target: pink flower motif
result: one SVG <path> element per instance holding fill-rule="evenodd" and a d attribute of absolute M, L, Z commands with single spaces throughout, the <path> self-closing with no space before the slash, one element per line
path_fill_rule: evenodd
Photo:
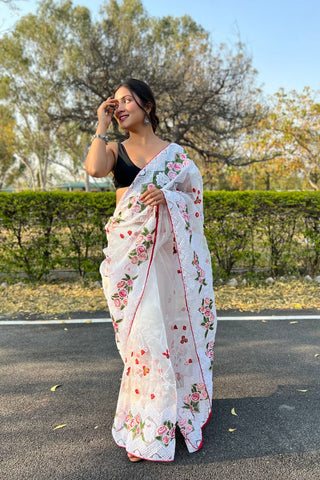
<path fill-rule="evenodd" d="M 200 309 L 200 312 L 203 313 L 204 313 L 205 309 L 205 308 L 203 305 Z"/>
<path fill-rule="evenodd" d="M 170 430 L 169 435 L 172 439 L 173 438 L 175 437 L 175 429 L 176 427 L 175 426 Z"/>
<path fill-rule="evenodd" d="M 128 423 L 129 422 L 131 417 L 129 416 L 131 415 L 126 415 L 125 419 L 125 423 Z"/>
<path fill-rule="evenodd" d="M 210 316 L 210 320 L 213 324 L 215 317 L 213 313 L 212 312 Z"/>
<path fill-rule="evenodd" d="M 205 390 L 205 383 L 200 382 L 200 383 L 197 384 L 197 390 L 200 391 Z"/>
<path fill-rule="evenodd" d="M 193 430 L 193 429 L 192 425 L 188 424 L 187 423 L 185 430 L 187 434 L 192 432 Z"/>
<path fill-rule="evenodd" d="M 132 418 L 128 424 L 129 431 L 130 429 L 131 431 L 134 427 L 136 423 L 134 418 Z"/>
<path fill-rule="evenodd" d="M 136 244 L 140 244 L 141 243 L 144 241 L 144 237 L 140 234 L 139 234 L 136 239 Z"/>
<path fill-rule="evenodd" d="M 189 215 L 185 212 L 184 211 L 182 215 L 183 217 L 186 221 L 189 221 Z"/>
<path fill-rule="evenodd" d="M 199 283 L 203 283 L 203 278 L 199 278 Z"/>
<path fill-rule="evenodd" d="M 187 158 L 186 154 L 180 154 L 180 159 L 182 160 L 186 160 Z"/>
<path fill-rule="evenodd" d="M 173 170 L 179 171 L 183 168 L 182 167 L 181 163 L 175 163 L 173 167 L 175 169 Z"/>
<path fill-rule="evenodd" d="M 190 404 L 190 399 L 189 395 L 185 395 L 187 396 L 184 396 L 183 401 L 184 403 L 189 404 Z"/>
<path fill-rule="evenodd" d="M 190 159 L 186 159 L 185 161 L 184 159 L 183 165 L 186 166 L 190 165 L 191 162 Z"/>
<path fill-rule="evenodd" d="M 141 432 L 140 425 L 138 425 L 136 430 L 136 434 L 139 435 L 140 435 Z"/>
<path fill-rule="evenodd" d="M 131 258 L 131 263 L 134 264 L 138 263 L 138 258 L 139 257 L 135 256 Z"/>
<path fill-rule="evenodd" d="M 139 255 L 144 252 L 146 251 L 146 247 L 143 245 L 138 245 L 136 249 L 137 250 L 137 254 Z"/>
<path fill-rule="evenodd" d="M 181 418 L 178 423 L 179 425 L 179 427 L 184 427 L 187 423 L 187 419 L 183 418 Z"/>
<path fill-rule="evenodd" d="M 201 277 L 205 278 L 203 277 L 205 277 L 205 272 L 202 268 L 200 272 Z"/>
<path fill-rule="evenodd" d="M 213 354 L 213 350 L 210 350 L 209 353 L 209 357 L 212 361 L 214 355 Z"/>
<path fill-rule="evenodd" d="M 149 190 L 150 190 L 156 187 L 155 186 L 154 184 L 149 184 L 147 188 Z"/>
<path fill-rule="evenodd" d="M 167 168 L 171 170 L 173 168 L 173 164 L 170 162 L 167 164 Z"/>
<path fill-rule="evenodd" d="M 208 297 L 204 299 L 205 306 L 206 304 L 208 306 L 209 305 L 211 300 L 210 301 L 210 297 L 209 299 Z"/>
<path fill-rule="evenodd" d="M 119 298 L 115 298 L 117 299 L 114 299 L 114 304 L 116 308 L 119 308 L 121 306 L 121 302 Z"/>
<path fill-rule="evenodd" d="M 171 179 L 175 179 L 177 175 L 177 173 L 173 171 L 171 171 L 168 173 L 168 177 Z"/>
<path fill-rule="evenodd" d="M 183 201 L 178 201 L 177 204 L 180 210 L 185 210 L 186 206 L 185 203 L 181 202 Z"/>
<path fill-rule="evenodd" d="M 168 430 L 167 426 L 164 425 L 159 427 L 158 426 L 157 433 L 160 437 L 161 436 L 165 434 Z"/>
<path fill-rule="evenodd" d="M 153 236 L 150 234 L 149 233 L 146 237 L 146 241 L 149 242 L 153 239 Z"/>
<path fill-rule="evenodd" d="M 170 439 L 168 435 L 164 435 L 162 438 L 163 443 L 166 445 L 169 443 Z"/>
<path fill-rule="evenodd" d="M 138 258 L 140 259 L 138 260 L 142 262 L 145 261 L 147 258 L 147 254 L 144 252 L 140 254 Z"/>
<path fill-rule="evenodd" d="M 205 316 L 209 318 L 211 314 L 211 310 L 208 308 L 207 308 L 204 313 Z"/>
<path fill-rule="evenodd" d="M 208 330 L 209 330 L 211 325 L 209 322 L 205 324 L 205 328 Z"/>
<path fill-rule="evenodd" d="M 119 289 L 123 288 L 126 284 L 126 282 L 122 280 L 123 281 L 118 282 L 117 284 L 117 288 Z"/>
<path fill-rule="evenodd" d="M 123 298 L 127 297 L 127 291 L 124 289 L 123 289 L 119 291 L 119 295 L 122 299 Z"/>
<path fill-rule="evenodd" d="M 198 402 L 200 399 L 200 394 L 198 393 L 192 393 L 191 396 L 191 400 L 194 402 Z"/>
<path fill-rule="evenodd" d="M 140 424 L 141 420 L 140 416 L 138 415 L 136 415 L 135 420 L 137 424 Z"/>
<path fill-rule="evenodd" d="M 208 345 L 208 348 L 212 350 L 214 346 L 214 342 L 212 341 L 210 341 Z"/>
<path fill-rule="evenodd" d="M 131 287 L 133 285 L 133 281 L 134 280 L 130 279 L 127 281 L 127 286 Z"/>
<path fill-rule="evenodd" d="M 127 300 L 125 297 L 123 300 L 123 305 L 127 305 Z"/>
<path fill-rule="evenodd" d="M 132 206 L 131 211 L 135 213 L 139 213 L 141 209 L 141 206 L 137 204 L 136 204 Z"/>
<path fill-rule="evenodd" d="M 207 392 L 205 390 L 201 392 L 201 399 L 203 400 L 208 398 Z"/>

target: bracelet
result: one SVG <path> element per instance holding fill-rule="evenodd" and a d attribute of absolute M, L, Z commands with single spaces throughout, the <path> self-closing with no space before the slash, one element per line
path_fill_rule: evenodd
<path fill-rule="evenodd" d="M 108 144 L 108 140 L 109 141 L 107 136 L 103 136 L 102 134 L 96 134 L 92 136 L 91 141 L 92 142 L 95 138 L 99 138 L 103 140 L 104 140 L 105 143 Z"/>

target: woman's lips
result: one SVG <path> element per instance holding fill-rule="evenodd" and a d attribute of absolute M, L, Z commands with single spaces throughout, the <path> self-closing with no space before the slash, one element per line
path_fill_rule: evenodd
<path fill-rule="evenodd" d="M 118 117 L 120 122 L 124 121 L 127 117 L 128 118 L 129 115 L 121 115 Z"/>

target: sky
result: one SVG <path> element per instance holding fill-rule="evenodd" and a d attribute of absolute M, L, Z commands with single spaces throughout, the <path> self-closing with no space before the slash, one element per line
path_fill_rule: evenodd
<path fill-rule="evenodd" d="M 210 34 L 211 41 L 215 44 L 225 43 L 230 44 L 234 43 L 240 39 L 246 46 L 247 51 L 252 58 L 253 67 L 258 71 L 257 83 L 267 95 L 271 95 L 283 87 L 287 91 L 294 90 L 301 92 L 306 85 L 315 90 L 320 90 L 320 0 L 201 0 L 142 0 L 143 5 L 150 16 L 162 17 L 168 15 L 179 17 L 187 13 Z M 30 12 L 36 13 L 37 2 L 33 0 L 17 0 L 20 11 L 12 12 L 0 1 L 1 8 L 0 19 L 0 32 L 4 32 L 13 27 L 16 21 L 22 16 Z M 87 6 L 91 11 L 94 18 L 98 18 L 100 6 L 104 0 L 73 0 L 73 3 Z"/>

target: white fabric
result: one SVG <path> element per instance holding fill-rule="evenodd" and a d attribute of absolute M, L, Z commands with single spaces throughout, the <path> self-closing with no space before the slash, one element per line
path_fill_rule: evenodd
<path fill-rule="evenodd" d="M 190 452 L 198 450 L 202 444 L 202 429 L 211 415 L 213 350 L 216 328 L 216 316 L 212 283 L 211 260 L 203 230 L 202 181 L 199 171 L 180 146 L 173 143 L 160 152 L 137 176 L 118 204 L 106 227 L 108 244 L 100 270 L 115 332 L 117 344 L 124 366 L 116 414 L 112 431 L 116 443 L 132 454 L 149 460 L 170 461 L 174 460 L 176 424 L 180 428 Z M 147 207 L 139 202 L 139 196 L 152 185 L 161 188 L 167 203 L 158 207 Z"/>

